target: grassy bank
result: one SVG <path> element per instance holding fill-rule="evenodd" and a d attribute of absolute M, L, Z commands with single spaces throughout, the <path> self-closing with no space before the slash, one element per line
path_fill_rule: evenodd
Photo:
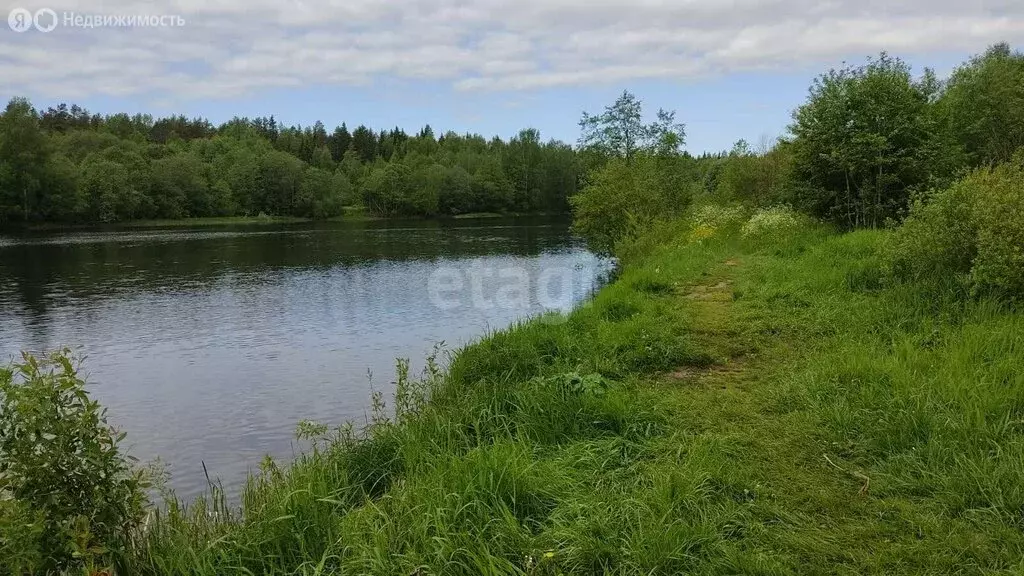
<path fill-rule="evenodd" d="M 244 492 L 241 512 L 215 500 L 172 509 L 150 519 L 125 572 L 144 574 L 559 574 L 1016 573 L 1024 568 L 1024 483 L 1024 317 L 992 301 L 945 298 L 928 287 L 884 282 L 878 252 L 888 233 L 862 232 L 840 235 L 812 224 L 744 238 L 733 226 L 675 223 L 631 251 L 619 280 L 571 315 L 547 317 L 499 332 L 455 354 L 446 370 L 435 366 L 422 378 L 409 378 L 400 365 L 396 405 L 381 408 L 361 441 L 350 430 L 328 431 L 306 425 L 305 433 L 320 437 L 316 448 L 286 469 L 268 461 Z"/>

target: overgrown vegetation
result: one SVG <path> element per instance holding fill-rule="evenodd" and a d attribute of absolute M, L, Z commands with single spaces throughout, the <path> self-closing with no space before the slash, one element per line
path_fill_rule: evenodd
<path fill-rule="evenodd" d="M 807 101 L 794 112 L 789 134 L 776 142 L 762 141 L 755 149 L 741 139 L 729 153 L 700 156 L 693 161 L 698 177 L 695 197 L 708 196 L 719 202 L 739 202 L 756 207 L 787 205 L 847 229 L 885 226 L 888 220 L 900 221 L 907 213 L 911 200 L 931 189 L 945 188 L 974 169 L 1007 162 L 1023 144 L 1024 126 L 1020 111 L 1024 109 L 1024 55 L 1001 43 L 957 68 L 945 82 L 926 69 L 918 78 L 902 60 L 884 54 L 861 65 L 851 65 L 823 74 L 811 87 Z"/>
<path fill-rule="evenodd" d="M 6 574 L 48 573 L 80 567 L 92 575 L 122 563 L 146 511 L 146 477 L 118 448 L 125 435 L 107 425 L 104 409 L 88 396 L 73 360 L 66 351 L 41 360 L 26 354 L 23 362 L 8 369 L 0 368 L 0 568 Z"/>
<path fill-rule="evenodd" d="M 0 489 L 0 547 L 14 572 L 116 565 L 124 574 L 648 574 L 1017 573 L 1024 569 L 1024 488 L 1024 318 L 1018 306 L 1024 289 L 1024 159 L 1016 116 L 1024 107 L 1024 82 L 1006 86 L 1024 66 L 1024 56 L 997 45 L 941 83 L 928 73 L 915 81 L 905 63 L 886 57 L 822 76 L 794 118 L 793 139 L 755 154 L 744 143 L 727 155 L 694 159 L 679 153 L 683 130 L 667 112 L 645 127 L 639 103 L 627 93 L 601 116 L 584 115 L 580 154 L 590 168 L 586 187 L 572 199 L 578 228 L 596 248 L 619 257 L 621 275 L 590 302 L 571 313 L 538 318 L 489 335 L 412 379 L 401 361 L 393 409 L 374 397 L 374 418 L 364 431 L 302 423 L 299 433 L 314 445 L 287 467 L 267 459 L 234 506 L 218 492 L 192 503 L 171 502 L 142 525 L 139 477 L 130 471 L 70 364 L 58 357 L 59 372 L 41 371 L 33 360 L 0 375 L 3 428 L 5 449 Z M 88 439 L 101 457 L 71 463 L 99 477 L 81 490 L 103 496 L 84 505 L 62 505 L 50 464 L 80 453 L 73 443 L 35 444 L 63 434 Z M 369 186 L 381 200 L 410 182 L 406 168 L 389 164 Z M 64 526 L 88 526 L 92 557 L 39 542 L 69 542 Z M 77 400 L 67 421 L 47 408 L 65 389 Z"/>
<path fill-rule="evenodd" d="M 910 216 L 894 236 L 889 252 L 888 265 L 897 276 L 920 282 L 936 282 L 1012 299 L 1024 297 L 1024 175 L 1024 153 L 1015 162 L 978 170 L 952 186 L 917 201 L 911 208 Z"/>
<path fill-rule="evenodd" d="M 315 439 L 314 447 L 287 466 L 267 460 L 245 488 L 238 509 L 219 494 L 189 504 L 173 503 L 134 532 L 124 574 L 396 574 L 462 574 L 891 573 L 999 573 L 1019 569 L 1024 540 L 1019 523 L 1024 433 L 1015 423 L 1024 415 L 1024 332 L 1020 314 L 991 298 L 948 292 L 936 299 L 933 285 L 885 275 L 883 254 L 899 233 L 867 231 L 839 234 L 806 219 L 724 212 L 710 232 L 695 236 L 696 218 L 671 222 L 654 248 L 624 262 L 621 277 L 587 305 L 564 317 L 541 318 L 498 332 L 454 354 L 446 366 L 430 361 L 422 378 L 410 378 L 407 363 L 400 363 L 394 408 L 378 399 L 371 424 L 363 433 L 305 423 L 299 431 Z M 11 507 L 2 526 L 11 526 L 24 511 Z M 4 535 L 6 544 L 27 536 L 16 531 Z"/>

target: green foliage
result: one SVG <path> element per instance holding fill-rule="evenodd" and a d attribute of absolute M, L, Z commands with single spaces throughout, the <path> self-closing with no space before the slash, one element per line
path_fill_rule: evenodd
<path fill-rule="evenodd" d="M 199 158 L 191 154 L 179 153 L 154 161 L 151 166 L 152 196 L 158 207 L 157 212 L 163 217 L 168 218 L 214 216 L 226 215 L 230 210 L 229 199 L 216 197 L 210 193 L 208 180 L 204 172 L 204 168 Z M 123 215 L 130 221 L 135 215 L 131 213 Z"/>
<path fill-rule="evenodd" d="M 43 547 L 46 525 L 44 513 L 33 510 L 29 504 L 5 493 L 0 493 L 0 569 L 5 574 L 19 575 L 40 572 L 46 564 Z"/>
<path fill-rule="evenodd" d="M 960 144 L 967 155 L 970 166 L 988 165 L 1009 161 L 1015 151 L 1024 146 L 1024 53 L 1014 51 L 1006 44 L 998 44 L 954 70 L 937 104 L 938 114 L 943 121 L 949 138 Z"/>
<path fill-rule="evenodd" d="M 427 214 L 436 206 L 437 198 L 429 194 L 430 189 L 419 195 L 414 188 L 412 170 L 403 163 L 388 163 L 379 166 L 371 172 L 363 186 L 363 200 L 366 206 L 374 212 L 385 216 Z"/>
<path fill-rule="evenodd" d="M 771 147 L 765 142 L 759 152 L 752 151 L 742 139 L 728 155 L 715 162 L 716 166 L 713 170 L 713 181 L 705 184 L 707 190 L 720 202 L 742 202 L 755 206 L 768 206 L 775 202 L 786 201 L 792 194 L 791 187 L 792 173 L 792 145 L 786 142 L 780 142 Z"/>
<path fill-rule="evenodd" d="M 811 89 L 808 101 L 794 112 L 794 121 L 790 128 L 793 135 L 793 170 L 799 184 L 795 199 L 799 206 L 816 216 L 829 219 L 849 227 L 882 225 L 886 219 L 898 217 L 907 205 L 910 189 L 925 181 L 929 160 L 925 152 L 932 130 L 928 109 L 930 95 L 927 84 L 914 82 L 908 65 L 883 53 L 879 58 L 870 60 L 866 65 L 833 70 L 817 79 Z"/>
<path fill-rule="evenodd" d="M 627 90 L 620 97 L 601 114 L 595 115 L 584 112 L 579 123 L 581 130 L 579 144 L 581 148 L 591 150 L 608 158 L 619 158 L 631 162 L 637 154 L 642 153 L 665 157 L 678 155 L 685 142 L 685 126 L 675 121 L 675 112 L 659 109 L 656 120 L 648 125 L 643 123 L 642 102 Z"/>
<path fill-rule="evenodd" d="M 745 239 L 761 242 L 779 242 L 798 230 L 807 226 L 806 218 L 798 214 L 788 206 L 775 206 L 755 212 L 741 228 L 741 236 Z"/>
<path fill-rule="evenodd" d="M 848 227 L 879 226 L 889 219 L 902 219 L 914 195 L 929 187 L 946 187 L 970 169 L 1007 161 L 1024 143 L 1024 56 L 999 43 L 955 70 L 949 80 L 943 83 L 927 68 L 919 79 L 912 78 L 908 64 L 883 54 L 865 65 L 833 70 L 817 79 L 806 103 L 794 113 L 790 144 L 793 160 L 787 190 L 772 200 L 788 202 L 809 213 Z M 721 179 L 723 196 L 735 195 L 736 189 L 751 189 L 753 160 L 742 157 L 728 168 L 735 172 Z"/>
<path fill-rule="evenodd" d="M 747 212 L 743 207 L 712 203 L 699 206 L 694 210 L 690 219 L 695 229 L 706 229 L 712 231 L 732 229 L 746 220 Z"/>
<path fill-rule="evenodd" d="M 642 155 L 630 160 L 614 158 L 593 175 L 591 183 L 572 198 L 574 213 L 574 229 L 587 240 L 593 250 L 607 254 L 612 253 L 617 243 L 637 235 L 658 219 L 669 219 L 685 210 L 691 200 L 688 187 L 679 175 L 686 160 L 682 158 L 660 158 Z"/>
<path fill-rule="evenodd" d="M 38 115 L 27 100 L 16 98 L 10 101 L 0 119 L 0 223 L 18 219 L 26 221 L 36 215 L 39 196 L 44 193 L 47 177 L 46 168 L 52 152 L 49 143 L 38 127 Z"/>
<path fill-rule="evenodd" d="M 656 121 L 648 125 L 642 122 L 642 103 L 626 90 L 604 113 L 596 116 L 584 112 L 580 124 L 582 131 L 580 145 L 595 162 L 585 187 L 570 199 L 574 217 L 574 229 L 585 238 L 592 250 L 610 255 L 618 244 L 629 241 L 659 220 L 669 220 L 681 213 L 689 206 L 695 176 L 691 158 L 680 154 L 685 136 L 684 125 L 675 123 L 674 113 L 659 109 Z"/>
<path fill-rule="evenodd" d="M 993 292 L 1008 298 L 1019 298 L 1024 292 L 1024 163 L 1019 161 L 992 168 L 980 169 L 951 186 L 915 203 L 908 218 L 896 232 L 887 251 L 887 266 L 898 277 L 910 281 L 951 283 L 969 287 L 978 292 Z"/>
<path fill-rule="evenodd" d="M 567 213 L 570 197 L 576 193 L 582 170 L 572 147 L 557 141 L 542 142 L 538 130 L 525 129 L 507 141 L 449 133 L 438 139 L 428 127 L 412 137 L 397 128 L 379 133 L 361 125 L 350 133 L 344 125 L 329 135 L 321 122 L 311 127 L 279 127 L 273 118 L 234 119 L 215 129 L 204 120 L 177 117 L 155 120 L 145 115 L 92 116 L 77 106 L 52 108 L 40 114 L 25 99 L 13 99 L 0 117 L 0 227 L 45 222 L 120 222 L 141 219 L 169 219 L 263 214 L 327 219 L 341 215 L 341 207 L 365 201 L 369 211 L 380 216 L 438 216 L 480 212 Z"/>
<path fill-rule="evenodd" d="M 345 176 L 317 168 L 308 168 L 304 174 L 296 200 L 295 215 L 317 219 L 325 219 L 340 215 L 343 211 L 343 207 L 352 195 L 351 185 Z"/>
<path fill-rule="evenodd" d="M 67 350 L 42 361 L 26 353 L 23 362 L 0 372 L 0 550 L 4 550 L 0 564 L 16 574 L 82 569 L 99 570 L 121 562 L 145 513 L 147 483 L 117 446 L 124 437 L 106 423 L 105 410 L 89 397 Z"/>

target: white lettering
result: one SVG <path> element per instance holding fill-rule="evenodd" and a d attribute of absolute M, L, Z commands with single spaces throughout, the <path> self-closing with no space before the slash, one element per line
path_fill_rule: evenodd
<path fill-rule="evenodd" d="M 430 302 L 436 307 L 443 310 L 451 310 L 461 306 L 459 294 L 463 289 L 463 276 L 457 268 L 443 267 L 432 272 L 428 279 L 428 291 Z M 446 299 L 446 294 L 451 297 Z"/>
<path fill-rule="evenodd" d="M 538 279 L 537 286 L 537 299 L 539 304 L 548 309 L 564 310 L 570 308 L 573 302 L 572 294 L 573 274 L 571 269 L 563 267 L 552 267 L 543 269 Z M 556 294 L 552 295 L 551 284 L 552 280 L 557 280 Z"/>
<path fill-rule="evenodd" d="M 475 265 L 469 273 L 471 286 L 471 297 L 473 307 L 480 310 L 488 310 L 493 308 L 493 302 L 486 298 L 484 291 L 484 279 L 491 277 L 494 273 L 494 269 L 487 267 L 482 268 Z"/>
<path fill-rule="evenodd" d="M 530 281 L 528 272 L 524 269 L 520 267 L 512 267 L 499 270 L 498 277 L 503 280 L 509 280 L 513 281 L 498 288 L 495 299 L 499 308 L 512 309 L 526 309 L 529 305 L 529 289 Z"/>

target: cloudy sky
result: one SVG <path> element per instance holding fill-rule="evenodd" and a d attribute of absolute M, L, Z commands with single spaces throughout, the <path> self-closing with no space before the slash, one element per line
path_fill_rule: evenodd
<path fill-rule="evenodd" d="M 625 88 L 640 96 L 652 113 L 659 107 L 675 109 L 688 128 L 688 148 L 694 151 L 723 149 L 740 137 L 754 142 L 784 132 L 790 110 L 802 101 L 812 77 L 844 61 L 859 62 L 883 49 L 910 61 L 917 71 L 928 65 L 945 74 L 959 62 L 998 40 L 1024 46 L 1024 0 L 176 0 L 150 1 L 0 0 L 5 15 L 17 8 L 55 10 L 61 23 L 50 33 L 32 29 L 19 33 L 0 23 L 0 97 L 27 96 L 40 108 L 63 101 L 79 103 L 94 111 L 200 114 L 218 123 L 235 115 L 273 115 L 289 124 L 322 121 L 330 128 L 343 121 L 380 128 L 398 125 L 412 131 L 429 122 L 436 129 L 508 135 L 525 126 L 537 127 L 544 136 L 574 141 L 581 110 L 597 111 Z M 124 28 L 78 28 L 63 24 L 73 16 L 124 15 L 181 16 L 184 26 Z"/>

